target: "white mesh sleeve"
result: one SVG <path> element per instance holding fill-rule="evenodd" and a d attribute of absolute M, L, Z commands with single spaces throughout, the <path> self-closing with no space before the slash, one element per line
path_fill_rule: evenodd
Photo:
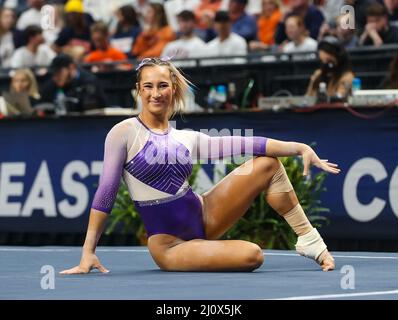
<path fill-rule="evenodd" d="M 93 202 L 91 207 L 102 212 L 109 213 L 112 209 L 119 187 L 124 165 L 126 161 L 127 153 L 127 124 L 122 122 L 115 125 L 108 133 L 105 140 L 104 152 L 103 169 L 99 181 L 99 185 L 95 194 Z"/>

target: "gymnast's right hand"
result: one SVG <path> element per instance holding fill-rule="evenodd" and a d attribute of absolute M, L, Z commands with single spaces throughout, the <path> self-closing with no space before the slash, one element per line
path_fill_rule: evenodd
<path fill-rule="evenodd" d="M 82 257 L 79 265 L 70 269 L 64 270 L 59 273 L 64 275 L 79 274 L 86 274 L 90 272 L 90 271 L 94 269 L 98 269 L 101 273 L 109 273 L 110 271 L 103 266 L 100 262 L 97 256 L 93 253 L 85 253 Z"/>

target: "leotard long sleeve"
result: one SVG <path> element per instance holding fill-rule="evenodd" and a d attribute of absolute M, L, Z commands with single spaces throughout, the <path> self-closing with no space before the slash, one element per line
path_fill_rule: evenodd
<path fill-rule="evenodd" d="M 142 202 L 162 199 L 178 194 L 188 187 L 188 179 L 192 171 L 193 164 L 200 160 L 220 159 L 237 155 L 245 155 L 262 156 L 266 155 L 266 144 L 267 138 L 263 137 L 224 136 L 212 137 L 201 132 L 188 130 L 178 130 L 170 126 L 165 133 L 157 133 L 147 127 L 137 116 L 125 120 L 115 125 L 108 133 L 105 140 L 103 167 L 98 186 L 91 207 L 102 212 L 109 213 L 112 209 L 120 184 L 121 176 L 125 182 L 133 201 L 138 201 Z"/>

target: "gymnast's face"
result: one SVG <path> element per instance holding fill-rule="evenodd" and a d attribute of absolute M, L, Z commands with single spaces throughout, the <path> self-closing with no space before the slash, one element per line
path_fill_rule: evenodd
<path fill-rule="evenodd" d="M 158 115 L 162 114 L 166 115 L 169 110 L 172 106 L 173 84 L 171 80 L 170 71 L 166 66 L 160 66 L 156 65 L 154 66 L 147 66 L 142 68 L 140 81 L 137 85 L 139 94 L 141 98 L 143 108 L 154 114 Z"/>

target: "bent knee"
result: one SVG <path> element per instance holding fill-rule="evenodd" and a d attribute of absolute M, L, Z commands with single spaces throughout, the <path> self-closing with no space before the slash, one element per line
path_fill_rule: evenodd
<path fill-rule="evenodd" d="M 165 254 L 160 257 L 157 257 L 157 259 L 154 259 L 159 268 L 164 271 L 184 271 L 179 261 L 170 255 Z"/>
<path fill-rule="evenodd" d="M 159 267 L 161 269 L 165 271 L 172 271 L 173 268 L 175 268 L 175 263 L 173 264 L 174 260 L 171 256 L 170 250 L 177 245 L 185 241 L 178 238 L 164 234 L 152 235 L 148 240 L 148 248 L 151 255 L 154 261 Z"/>
<path fill-rule="evenodd" d="M 258 268 L 263 264 L 264 260 L 264 255 L 262 249 L 256 244 L 252 244 L 248 250 L 247 252 L 246 261 L 249 270 L 252 271 Z"/>
<path fill-rule="evenodd" d="M 277 171 L 279 168 L 281 164 L 279 159 L 277 158 L 265 156 L 260 156 L 262 157 L 256 157 L 254 160 L 255 162 L 263 172 L 269 173 L 273 173 Z"/>

